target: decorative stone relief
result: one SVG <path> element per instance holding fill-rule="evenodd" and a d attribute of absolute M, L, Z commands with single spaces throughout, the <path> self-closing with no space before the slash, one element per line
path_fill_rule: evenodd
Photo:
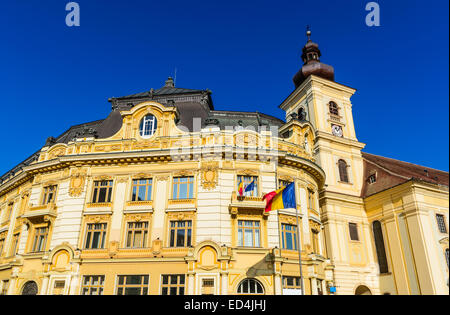
<path fill-rule="evenodd" d="M 215 189 L 218 183 L 218 163 L 216 162 L 208 162 L 201 165 L 201 181 L 203 189 L 207 190 L 211 190 Z"/>
<path fill-rule="evenodd" d="M 77 197 L 81 195 L 84 189 L 85 182 L 86 176 L 86 172 L 76 171 L 72 174 L 69 189 L 69 196 L 73 197 Z"/>

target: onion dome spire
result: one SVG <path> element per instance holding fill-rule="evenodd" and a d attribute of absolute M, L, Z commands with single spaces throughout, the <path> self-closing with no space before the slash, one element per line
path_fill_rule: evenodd
<path fill-rule="evenodd" d="M 334 67 L 324 64 L 320 62 L 321 52 L 318 44 L 313 42 L 311 38 L 312 33 L 309 25 L 308 24 L 306 34 L 308 39 L 306 44 L 303 48 L 301 57 L 303 62 L 303 66 L 298 73 L 294 76 L 293 80 L 296 88 L 297 88 L 311 75 L 315 75 L 329 80 L 334 81 Z"/>

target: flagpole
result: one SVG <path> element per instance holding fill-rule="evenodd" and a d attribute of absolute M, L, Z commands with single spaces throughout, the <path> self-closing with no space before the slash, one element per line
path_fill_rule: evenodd
<path fill-rule="evenodd" d="M 300 277 L 301 295 L 305 295 L 304 292 L 304 282 L 302 268 L 301 248 L 301 238 L 300 233 L 298 215 L 299 217 L 298 211 L 297 200 L 295 205 L 296 211 L 297 231 L 297 237 L 299 261 Z M 294 183 L 295 187 L 296 188 L 297 188 L 296 182 L 294 179 L 295 185 Z M 297 189 L 296 189 L 295 190 L 295 191 L 297 195 Z"/>

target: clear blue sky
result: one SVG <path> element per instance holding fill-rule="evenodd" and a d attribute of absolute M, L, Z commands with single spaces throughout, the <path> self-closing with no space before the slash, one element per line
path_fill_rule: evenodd
<path fill-rule="evenodd" d="M 177 86 L 196 89 L 212 89 L 216 109 L 258 111 L 285 118 L 278 106 L 293 90 L 292 77 L 301 66 L 300 53 L 305 41 L 305 25 L 311 24 L 313 33 L 312 39 L 320 44 L 323 62 L 335 66 L 337 82 L 353 87 L 358 90 L 352 101 L 358 140 L 368 144 L 364 151 L 448 171 L 449 157 L 449 3 L 442 0 L 378 1 L 381 8 L 381 28 L 370 28 L 365 25 L 366 0 L 220 1 L 79 0 L 81 11 L 81 27 L 70 28 L 65 25 L 67 0 L 2 1 L 0 17 L 0 72 L 2 153 L 0 157 L 0 174 L 4 173 L 42 147 L 47 137 L 59 135 L 73 125 L 105 118 L 110 110 L 109 97 L 126 95 L 161 87 L 166 78 L 178 69 Z"/>

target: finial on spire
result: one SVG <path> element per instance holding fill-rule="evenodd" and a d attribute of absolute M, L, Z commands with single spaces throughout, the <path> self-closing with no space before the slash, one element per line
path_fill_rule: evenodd
<path fill-rule="evenodd" d="M 308 41 L 311 41 L 311 29 L 310 25 L 307 25 L 307 30 L 306 34 L 308 38 Z"/>

